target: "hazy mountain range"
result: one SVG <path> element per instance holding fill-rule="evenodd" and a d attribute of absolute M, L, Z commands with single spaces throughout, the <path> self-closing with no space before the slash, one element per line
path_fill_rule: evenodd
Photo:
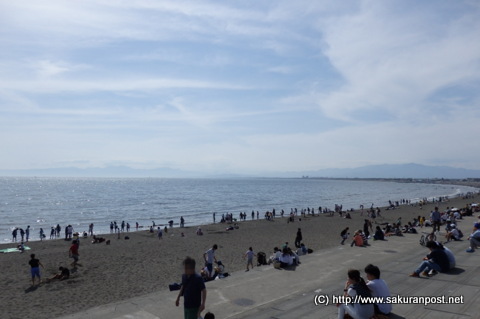
<path fill-rule="evenodd" d="M 17 176 L 21 177 L 30 176 L 47 177 L 45 176 L 58 177 L 154 177 L 177 178 L 199 178 L 203 177 L 210 178 L 253 177 L 300 177 L 305 176 L 314 177 L 337 178 L 413 178 L 417 179 L 434 178 L 457 179 L 476 178 L 480 178 L 480 170 L 474 170 L 441 166 L 429 166 L 411 163 L 409 164 L 396 164 L 374 165 L 355 168 L 341 169 L 326 169 L 311 171 L 287 172 L 281 172 L 261 174 L 234 174 L 230 173 L 213 175 L 200 172 L 186 171 L 168 168 L 144 169 L 136 169 L 125 166 L 112 166 L 101 168 L 77 168 L 73 167 L 42 169 L 14 170 L 0 170 L 0 176 Z"/>

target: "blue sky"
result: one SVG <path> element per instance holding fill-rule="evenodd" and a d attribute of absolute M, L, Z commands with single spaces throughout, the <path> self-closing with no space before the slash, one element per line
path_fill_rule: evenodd
<path fill-rule="evenodd" d="M 136 168 L 164 167 L 213 173 L 258 173 L 352 167 L 385 163 L 416 163 L 480 169 L 478 140 L 480 113 L 480 5 L 477 1 L 303 1 L 95 1 L 5 1 L 0 2 L 0 169 L 25 169 L 59 167 L 97 167 L 124 165 Z"/>

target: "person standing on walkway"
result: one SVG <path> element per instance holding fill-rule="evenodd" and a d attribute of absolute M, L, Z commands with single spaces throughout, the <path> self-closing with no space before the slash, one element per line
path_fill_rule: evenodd
<path fill-rule="evenodd" d="M 187 256 L 183 263 L 184 269 L 184 273 L 182 276 L 182 286 L 175 303 L 178 308 L 182 295 L 184 299 L 184 319 L 194 319 L 201 318 L 201 314 L 205 307 L 207 292 L 203 278 L 195 272 L 196 263 L 194 259 Z"/>
<path fill-rule="evenodd" d="M 248 272 L 250 270 L 249 267 L 251 266 L 252 270 L 254 266 L 253 263 L 253 259 L 256 255 L 253 250 L 252 247 L 249 247 L 249 248 L 246 253 L 245 252 L 244 258 L 247 258 L 247 267 L 246 271 Z"/>

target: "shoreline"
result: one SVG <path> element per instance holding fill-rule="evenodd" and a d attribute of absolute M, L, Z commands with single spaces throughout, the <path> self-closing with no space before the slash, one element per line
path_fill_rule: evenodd
<path fill-rule="evenodd" d="M 130 240 L 116 239 L 116 235 L 101 235 L 111 241 L 111 245 L 99 244 L 90 244 L 90 240 L 81 240 L 79 261 L 82 266 L 73 271 L 70 279 L 66 281 L 58 281 L 42 285 L 34 289 L 30 289 L 30 283 L 28 261 L 30 253 L 35 253 L 45 266 L 42 270 L 43 277 L 49 277 L 58 271 L 58 266 L 69 266 L 68 250 L 70 243 L 62 240 L 53 240 L 32 242 L 27 245 L 33 249 L 23 254 L 18 253 L 0 254 L 3 270 L 0 274 L 0 278 L 9 294 L 0 297 L 0 301 L 3 306 L 0 310 L 0 318 L 35 317 L 39 319 L 50 318 L 77 312 L 97 306 L 148 294 L 160 290 L 168 289 L 168 284 L 180 281 L 182 260 L 188 255 L 196 259 L 198 266 L 202 266 L 202 254 L 214 244 L 218 244 L 217 258 L 223 262 L 226 271 L 230 273 L 245 269 L 244 253 L 251 245 L 255 252 L 264 251 L 269 257 L 274 246 L 280 246 L 287 241 L 293 244 L 297 229 L 301 227 L 305 244 L 315 252 L 338 246 L 340 242 L 339 232 L 348 225 L 352 231 L 362 228 L 365 216 L 360 216 L 360 211 L 351 213 L 352 219 L 339 218 L 338 214 L 332 217 L 325 214 L 288 223 L 286 217 L 268 221 L 263 219 L 246 222 L 238 222 L 240 229 L 232 231 L 225 231 L 226 224 L 211 224 L 202 226 L 203 236 L 195 236 L 196 227 L 177 228 L 169 229 L 161 240 L 147 231 L 129 232 Z M 378 223 L 388 222 L 392 223 L 401 217 L 404 223 L 418 216 L 428 216 L 434 205 L 430 203 L 422 208 L 413 206 L 402 206 L 398 209 L 388 210 L 382 209 L 382 218 L 377 218 Z M 461 208 L 467 204 L 478 201 L 478 195 L 470 199 L 455 198 L 446 202 L 436 203 L 442 209 L 454 206 Z M 459 221 L 459 227 L 467 235 L 471 230 L 471 222 Z M 355 253 L 359 253 L 358 247 L 345 247 Z M 402 237 L 391 237 L 392 242 L 402 241 Z M 181 231 L 185 233 L 185 237 L 180 236 Z M 410 235 L 420 237 L 421 229 L 418 235 Z M 297 271 L 302 272 L 300 265 Z M 64 307 L 56 307 L 59 303 Z"/>
<path fill-rule="evenodd" d="M 431 197 L 427 197 L 428 204 L 432 204 L 431 199 L 447 197 L 450 200 L 457 199 L 465 195 L 464 193 L 453 195 L 439 195 Z M 220 222 L 212 223 L 214 222 L 196 223 L 194 222 L 189 225 L 188 221 L 183 229 L 194 227 L 203 227 L 221 224 Z M 330 178 L 333 180 L 347 180 L 370 181 L 399 182 L 393 179 L 353 179 L 347 178 L 343 179 L 339 178 Z M 150 225 L 139 225 L 143 229 L 136 230 L 135 227 L 131 227 L 130 232 L 121 232 L 122 236 L 126 234 L 132 233 L 149 231 Z M 466 186 L 475 188 L 475 195 L 480 195 L 480 181 L 477 186 L 451 184 L 447 183 L 442 185 L 451 186 Z M 174 227 L 179 225 L 179 223 L 175 223 L 173 228 L 168 227 L 168 223 L 160 223 L 153 226 L 155 231 L 159 226 L 163 229 L 166 225 L 168 229 L 182 229 L 181 227 Z M 412 204 L 400 204 L 401 207 L 417 205 L 423 197 L 419 197 L 414 199 L 409 199 Z M 247 212 L 247 222 L 251 222 L 265 219 L 264 216 L 265 212 L 260 212 L 260 218 L 252 220 L 249 212 Z M 45 233 L 48 237 L 42 240 L 46 242 L 51 241 L 60 241 L 69 242 L 63 238 L 64 234 L 62 233 L 60 237 L 52 239 L 46 239 L 50 236 Z M 0 247 L 4 249 L 4 246 L 20 244 L 21 240 L 17 240 L 16 242 L 11 241 L 9 242 L 0 242 Z M 117 233 L 103 232 L 96 233 L 94 230 L 94 235 L 99 236 L 117 236 Z M 43 242 L 39 239 L 29 240 L 28 243 L 39 242 Z M 388 206 L 378 206 L 382 211 L 386 210 Z M 279 215 L 281 208 L 274 220 L 281 219 Z M 233 217 L 238 219 L 238 213 L 234 213 Z M 217 213 L 217 219 L 221 219 L 221 214 Z M 354 209 L 353 212 L 356 213 L 360 211 L 360 209 Z M 329 178 L 308 178 L 311 179 L 331 179 Z M 318 208 L 315 208 L 317 212 L 315 216 L 319 215 L 318 212 Z M 84 238 L 80 235 L 83 231 L 79 231 L 80 237 L 82 239 Z M 289 214 L 286 210 L 285 212 L 285 217 Z M 213 218 L 213 212 L 208 214 Z M 243 224 L 246 221 L 236 221 Z M 61 226 L 63 231 L 65 226 Z M 16 237 L 20 239 L 20 234 Z M 415 180 L 411 183 L 417 183 Z M 46 228 L 46 232 L 50 230 Z M 91 238 L 89 235 L 87 239 Z M 228 225 L 226 222 L 224 225 Z M 324 214 L 323 212 L 320 216 Z"/>

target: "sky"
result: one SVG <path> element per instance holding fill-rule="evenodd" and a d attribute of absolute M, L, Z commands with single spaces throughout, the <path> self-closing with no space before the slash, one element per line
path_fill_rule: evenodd
<path fill-rule="evenodd" d="M 480 1 L 249 1 L 180 1 L 138 0 L 119 1 L 97 0 L 68 1 L 48 0 L 0 0 L 0 169 L 40 169 L 44 168 L 125 166 L 141 169 L 165 167 L 190 171 L 245 174 L 357 167 L 367 165 L 413 163 L 480 169 L 478 140 L 480 125 Z"/>

